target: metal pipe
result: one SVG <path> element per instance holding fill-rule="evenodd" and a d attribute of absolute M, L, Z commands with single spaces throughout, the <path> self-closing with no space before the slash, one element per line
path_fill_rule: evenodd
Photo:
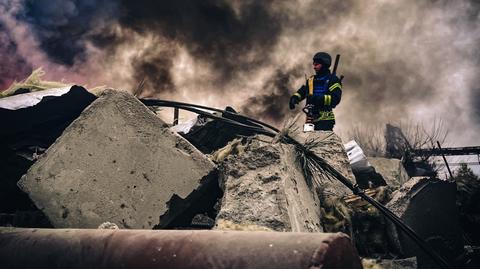
<path fill-rule="evenodd" d="M 154 99 L 139 99 L 144 105 L 149 106 L 156 105 L 161 106 L 174 107 L 178 107 L 184 109 L 187 107 L 204 109 L 217 112 L 228 115 L 255 123 L 259 124 L 272 130 L 276 132 L 280 132 L 280 130 L 271 125 L 247 116 L 240 114 L 234 113 L 230 111 L 204 106 L 193 104 L 173 101 Z"/>
<path fill-rule="evenodd" d="M 173 126 L 178 125 L 179 119 L 179 108 L 177 107 L 174 108 L 174 113 Z"/>
<path fill-rule="evenodd" d="M 453 175 L 450 168 L 448 163 L 444 154 L 443 153 L 441 154 L 446 166 L 450 176 L 450 180 L 453 180 Z M 439 141 L 437 141 L 438 149 L 441 151 L 442 150 L 441 145 Z"/>
<path fill-rule="evenodd" d="M 337 54 L 335 60 L 333 69 L 332 74 L 335 75 L 336 75 L 337 70 L 340 58 L 340 54 Z"/>
<path fill-rule="evenodd" d="M 345 234 L 339 233 L 333 234 L 311 233 L 234 231 L 198 231 L 176 230 L 116 230 L 74 229 L 42 229 L 0 228 L 0 263 L 3 268 L 133 268 L 141 269 L 152 268 L 206 268 L 273 268 L 277 269 L 286 268 L 362 268 L 358 255 L 349 238 Z"/>
<path fill-rule="evenodd" d="M 440 148 L 442 147 L 436 148 L 418 149 L 412 150 L 412 154 L 416 157 L 425 156 L 429 156 L 436 155 L 434 156 L 445 155 L 454 156 L 471 155 L 475 155 L 480 154 L 480 146 L 471 146 L 469 147 L 454 147 Z"/>

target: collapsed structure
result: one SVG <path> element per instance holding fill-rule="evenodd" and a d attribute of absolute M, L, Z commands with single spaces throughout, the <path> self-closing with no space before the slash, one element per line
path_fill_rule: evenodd
<path fill-rule="evenodd" d="M 374 208 L 351 192 L 331 175 L 318 173 L 314 183 L 298 149 L 276 137 L 260 135 L 224 122 L 199 117 L 187 131 L 176 133 L 183 128 L 172 128 L 153 113 L 150 109 L 128 93 L 108 90 L 98 98 L 89 95 L 87 105 L 79 106 L 77 114 L 62 121 L 63 130 L 50 133 L 44 122 L 37 121 L 27 130 L 12 126 L 2 133 L 3 149 L 8 149 L 6 157 L 14 161 L 24 150 L 18 146 L 20 139 L 14 139 L 21 133 L 23 141 L 40 128 L 51 137 L 38 155 L 35 149 L 35 139 L 28 147 L 28 156 L 36 156 L 29 162 L 21 165 L 0 183 L 19 196 L 9 196 L 9 206 L 2 208 L 5 216 L 0 225 L 11 225 L 19 227 L 37 227 L 35 222 L 15 219 L 18 213 L 12 201 L 22 201 L 24 211 L 42 213 L 43 227 L 66 228 L 95 228 L 109 221 L 124 229 L 197 229 L 329 233 L 343 232 L 349 236 L 362 257 L 393 259 L 417 257 L 420 268 L 431 268 L 431 260 Z M 369 174 L 353 170 L 340 138 L 334 132 L 317 132 L 313 133 L 291 132 L 291 136 L 322 158 L 354 184 L 361 185 L 369 194 L 388 207 L 423 236 L 453 263 L 459 263 L 463 245 L 457 223 L 446 219 L 456 214 L 453 183 L 441 182 L 429 179 L 409 179 L 399 160 L 367 158 L 379 180 L 370 181 Z M 28 114 L 27 108 L 12 110 L 0 108 L 0 112 L 13 118 Z M 446 218 L 441 229 L 427 218 Z M 390 264 L 409 264 L 400 268 L 410 268 L 416 264 L 415 260 Z M 425 201 L 440 201 L 444 204 L 440 208 L 432 202 L 425 208 Z M 225 113 L 219 117 L 235 119 L 234 113 Z M 36 106 L 44 106 L 47 100 L 43 100 Z M 73 87 L 70 92 L 85 90 Z M 18 182 L 19 190 L 11 187 Z M 422 214 L 427 209 L 430 215 Z M 349 249 L 351 255 L 358 255 Z"/>

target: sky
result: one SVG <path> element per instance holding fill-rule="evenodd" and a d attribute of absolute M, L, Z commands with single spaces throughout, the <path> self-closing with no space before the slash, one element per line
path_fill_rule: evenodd
<path fill-rule="evenodd" d="M 25 78 L 34 69 L 41 67 L 46 71 L 45 79 L 70 82 L 91 87 L 103 85 L 132 92 L 141 81 L 145 82 L 141 97 L 175 100 L 223 108 L 228 105 L 240 112 L 279 126 L 288 117 L 297 112 L 288 110 L 288 99 L 305 81 L 305 76 L 313 75 L 312 56 L 319 51 L 325 51 L 333 55 L 342 54 L 338 74 L 344 75 L 342 101 L 335 110 L 337 121 L 335 131 L 343 134 L 353 127 L 382 126 L 388 122 L 410 121 L 428 126 L 435 121 L 442 120 L 450 131 L 446 146 L 469 146 L 480 145 L 479 133 L 480 129 L 480 4 L 473 0 L 424 0 L 321 1 L 305 0 L 288 1 L 220 0 L 134 1 L 78 0 L 1 0 L 0 8 L 0 89 L 6 89 L 13 81 Z"/>

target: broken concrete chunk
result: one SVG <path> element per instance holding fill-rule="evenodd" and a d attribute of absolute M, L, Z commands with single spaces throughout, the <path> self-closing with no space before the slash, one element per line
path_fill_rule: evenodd
<path fill-rule="evenodd" d="M 231 230 L 263 230 L 309 232 L 321 232 L 319 205 L 318 198 L 314 190 L 310 190 L 306 183 L 305 179 L 295 163 L 295 156 L 293 146 L 279 143 L 272 143 L 271 138 L 263 136 L 258 136 L 249 139 L 245 147 L 235 155 L 228 155 L 222 165 L 222 183 L 224 191 L 224 195 L 221 208 L 216 220 L 216 229 Z"/>
<path fill-rule="evenodd" d="M 391 201 L 386 206 L 399 217 L 442 256 L 449 261 L 455 260 L 463 251 L 463 241 L 458 218 L 458 210 L 455 203 L 456 195 L 456 188 L 455 183 L 439 180 L 433 180 L 426 178 L 413 178 L 407 182 L 398 190 L 393 193 Z M 389 228 L 392 242 L 396 243 L 397 247 L 404 256 L 417 256 L 419 267 L 424 268 L 433 264 L 431 259 L 412 241 L 404 234 L 398 230 L 390 223 Z"/>
<path fill-rule="evenodd" d="M 174 128 L 171 130 L 180 131 L 188 129 L 188 132 L 181 132 L 179 133 L 203 153 L 209 154 L 227 145 L 231 141 L 241 136 L 252 136 L 257 134 L 251 130 L 247 130 L 223 121 L 209 119 L 199 115 L 193 125 L 188 128 L 190 125 Z M 219 113 L 216 115 L 224 118 L 234 120 L 240 123 L 256 126 L 260 128 L 262 127 L 249 121 L 230 113 L 236 113 L 234 109 L 230 107 L 226 107 L 226 111 L 231 112 L 229 113 Z"/>
<path fill-rule="evenodd" d="M 417 261 L 415 257 L 410 257 L 412 258 L 400 259 L 385 259 L 381 260 L 367 259 L 362 259 L 362 264 L 364 269 L 416 269 L 417 267 Z"/>
<path fill-rule="evenodd" d="M 395 188 L 399 188 L 403 184 L 409 180 L 409 177 L 401 161 L 397 159 L 392 159 L 377 157 L 368 157 L 369 162 L 375 169 L 377 173 L 381 174 L 387 185 Z"/>
<path fill-rule="evenodd" d="M 343 198 L 352 192 L 338 180 L 320 171 L 313 171 L 314 175 L 307 171 L 301 171 L 306 174 L 310 181 L 314 181 L 315 193 L 319 197 L 320 209 L 321 225 L 324 231 L 329 232 L 343 232 L 352 236 L 351 214 L 350 210 L 346 205 Z M 303 144 L 336 170 L 354 183 L 354 176 L 352 172 L 349 160 L 341 140 L 333 131 L 297 132 L 294 130 L 290 134 L 294 139 Z M 313 175 L 314 179 L 310 179 Z"/>
<path fill-rule="evenodd" d="M 162 218 L 162 225 L 168 224 L 192 203 L 201 196 L 203 186 L 212 180 L 212 176 L 215 172 L 215 165 L 183 138 L 166 128 L 166 124 L 130 94 L 123 92 L 108 90 L 94 102 L 65 130 L 63 134 L 30 169 L 22 178 L 19 185 L 23 191 L 27 192 L 38 208 L 42 209 L 55 227 L 84 228 L 95 228 L 107 221 L 115 223 L 121 228 L 151 228 L 159 222 L 159 216 L 165 214 L 168 209 L 167 203 L 176 196 L 178 212 L 171 212 Z M 178 207 L 178 200 L 184 205 Z"/>
<path fill-rule="evenodd" d="M 302 144 L 309 143 L 309 141 L 314 141 L 319 143 L 314 147 L 311 150 L 324 160 L 344 176 L 354 182 L 355 182 L 354 177 L 349 160 L 341 140 L 333 131 L 317 131 L 313 132 L 301 132 L 295 135 L 295 139 Z M 351 193 L 352 192 L 339 181 L 334 179 L 330 180 L 327 179 L 322 181 L 323 183 L 323 191 L 325 195 L 341 198 Z"/>

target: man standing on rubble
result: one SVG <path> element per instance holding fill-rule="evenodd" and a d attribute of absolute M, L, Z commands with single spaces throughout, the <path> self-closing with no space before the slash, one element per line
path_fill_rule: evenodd
<path fill-rule="evenodd" d="M 307 113 L 307 122 L 314 124 L 314 130 L 333 130 L 335 119 L 332 109 L 336 107 L 340 103 L 342 91 L 342 87 L 341 80 L 336 75 L 331 73 L 329 67 L 331 66 L 332 58 L 327 52 L 317 52 L 313 58 L 313 68 L 316 74 L 307 79 L 306 84 L 301 87 L 290 99 L 289 105 L 290 109 L 294 109 L 297 104 L 304 99 L 306 99 L 306 104 L 309 108 L 309 113 Z"/>

